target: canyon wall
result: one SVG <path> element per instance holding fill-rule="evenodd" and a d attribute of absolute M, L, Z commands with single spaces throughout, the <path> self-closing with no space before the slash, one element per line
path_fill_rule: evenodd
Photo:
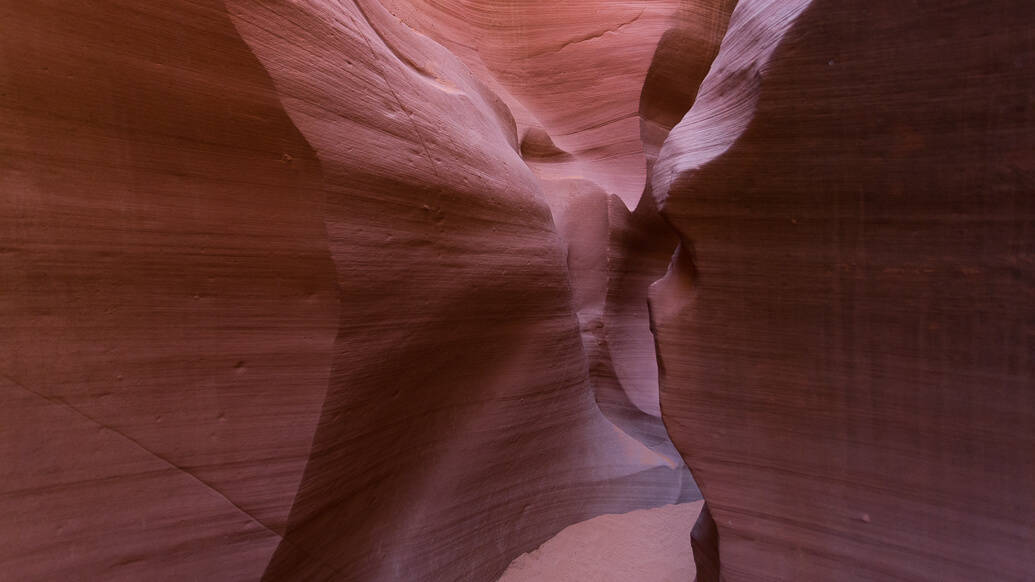
<path fill-rule="evenodd" d="M 700 485 L 714 522 L 720 572 L 709 580 L 1031 580 L 1035 492 L 1035 400 L 1032 331 L 1035 327 L 1035 141 L 1033 12 L 1026 2 L 870 2 L 858 5 L 822 0 L 796 2 L 740 0 L 730 20 L 728 34 L 693 107 L 665 141 L 652 178 L 661 211 L 680 231 L 682 246 L 665 279 L 651 291 L 662 373 L 662 406 L 669 431 Z"/>
<path fill-rule="evenodd" d="M 698 498 L 697 490 L 661 424 L 644 283 L 662 272 L 676 240 L 667 229 L 648 274 L 627 285 L 625 267 L 611 264 L 635 235 L 624 200 L 638 201 L 645 181 L 637 118 L 639 90 L 675 2 L 658 2 L 626 26 L 630 11 L 618 3 L 580 26 L 551 27 L 543 7 L 525 15 L 546 18 L 536 51 L 554 47 L 568 70 L 592 56 L 590 73 L 609 86 L 589 91 L 565 110 L 551 108 L 568 91 L 535 103 L 527 79 L 549 66 L 551 53 L 534 56 L 539 68 L 505 79 L 530 105 L 521 105 L 492 74 L 474 74 L 468 64 L 375 2 L 105 2 L 2 2 L 2 219 L 3 343 L 0 359 L 4 397 L 0 466 L 3 579 L 210 579 L 489 580 L 565 526 L 594 516 Z M 622 78 L 608 76 L 607 60 L 627 52 Z M 509 59 L 506 37 L 493 46 Z"/>
<path fill-rule="evenodd" d="M 358 2 L 347 10 L 312 2 L 258 9 L 249 3 L 231 3 L 231 13 L 240 32 L 270 72 L 285 108 L 321 159 L 327 196 L 325 219 L 342 300 L 329 387 L 307 467 L 282 541 L 266 572 L 266 579 L 487 579 L 497 577 L 516 554 L 534 547 L 565 526 L 598 514 L 679 501 L 693 494 L 687 473 L 664 433 L 657 411 L 632 423 L 655 440 L 642 439 L 608 419 L 594 398 L 595 374 L 602 359 L 595 336 L 603 326 L 589 304 L 602 302 L 607 271 L 592 254 L 605 222 L 563 228 L 550 208 L 568 203 L 549 198 L 523 158 L 515 124 L 508 107 L 447 50 L 403 23 L 376 2 Z M 581 180 L 591 195 L 607 200 L 592 182 Z"/>
<path fill-rule="evenodd" d="M 496 580 L 513 560 L 575 523 L 551 548 L 569 548 L 573 534 L 623 520 L 591 517 L 706 498 L 692 535 L 699 580 L 1030 580 L 1035 476 L 1035 371 L 1032 366 L 1035 19 L 1023 1 L 875 2 L 855 6 L 826 0 L 491 1 L 487 0 L 145 0 L 0 0 L 0 391 L 0 580 Z M 694 505 L 650 515 L 696 516 Z"/>
<path fill-rule="evenodd" d="M 3 2 L 0 77 L 0 290 L 0 388 L 0 505 L 5 518 L 0 529 L 0 578 L 7 580 L 108 579 L 258 579 L 282 536 L 311 446 L 329 378 L 340 301 L 324 225 L 322 173 L 315 153 L 284 112 L 270 78 L 238 34 L 220 2 Z"/>

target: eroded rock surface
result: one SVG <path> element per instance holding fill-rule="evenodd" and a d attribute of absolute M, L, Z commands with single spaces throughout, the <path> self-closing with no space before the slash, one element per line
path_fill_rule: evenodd
<path fill-rule="evenodd" d="M 329 388 L 309 463 L 282 543 L 265 574 L 267 579 L 356 577 L 370 580 L 492 578 L 499 575 L 518 549 L 525 551 L 568 524 L 602 513 L 683 500 L 690 493 L 687 472 L 662 431 L 658 415 L 642 421 L 661 440 L 642 442 L 607 419 L 593 397 L 590 364 L 580 331 L 581 297 L 605 294 L 591 279 L 607 280 L 604 264 L 580 269 L 577 258 L 596 251 L 595 229 L 606 234 L 606 214 L 581 231 L 566 233 L 533 171 L 522 161 L 509 109 L 444 48 L 400 22 L 375 1 L 344 8 L 309 2 L 260 10 L 242 2 L 231 7 L 236 25 L 272 74 L 286 108 L 321 160 L 327 192 L 326 222 L 343 302 Z"/>
<path fill-rule="evenodd" d="M 826 0 L 591 0 L 586 2 L 458 0 L 0 1 L 0 394 L 0 580 L 496 580 L 513 560 L 564 530 L 591 532 L 589 543 L 563 534 L 544 546 L 618 558 L 605 544 L 621 540 L 613 514 L 670 505 L 622 532 L 648 545 L 654 534 L 684 555 L 678 563 L 656 562 L 627 576 L 691 576 L 690 539 L 700 580 L 1030 580 L 1035 478 L 1033 371 L 1033 18 L 1029 5 L 1015 0 L 847 4 Z M 541 579 L 600 565 L 549 559 L 517 561 Z M 682 459 L 699 478 L 708 506 L 689 536 L 698 491 Z"/>
<path fill-rule="evenodd" d="M 0 489 L 5 512 L 2 578 L 207 579 L 492 580 L 519 554 L 532 549 L 569 524 L 592 517 L 693 499 L 697 491 L 661 425 L 645 298 L 645 274 L 633 285 L 611 284 L 637 269 L 660 274 L 676 240 L 666 227 L 650 268 L 620 264 L 632 226 L 623 201 L 638 201 L 645 182 L 637 116 L 639 89 L 675 2 L 656 2 L 635 11 L 618 2 L 595 2 L 569 14 L 594 16 L 580 23 L 558 21 L 545 5 L 493 16 L 507 26 L 484 26 L 482 50 L 494 70 L 444 48 L 415 22 L 403 23 L 387 9 L 430 16 L 427 5 L 367 2 L 43 2 L 3 5 L 2 130 L 4 323 L 0 364 L 5 401 Z M 569 71 L 582 66 L 583 78 L 550 73 L 564 85 L 538 91 L 535 81 L 550 67 Z M 538 31 L 529 46 L 514 44 L 529 25 Z M 520 52 L 522 66 L 500 69 Z"/>
<path fill-rule="evenodd" d="M 725 580 L 1031 580 L 1035 491 L 1035 371 L 1032 366 L 1035 130 L 1032 12 L 1024 2 L 870 2 L 863 6 L 823 0 L 796 2 L 739 1 L 721 48 L 694 106 L 663 144 L 653 177 L 654 194 L 683 239 L 682 252 L 652 296 L 662 370 L 662 406 L 669 431 L 698 481 L 716 525 L 721 576 Z"/>
<path fill-rule="evenodd" d="M 0 579 L 258 579 L 285 529 L 326 392 L 339 308 L 335 275 L 324 227 L 321 171 L 314 152 L 284 112 L 271 79 L 236 32 L 221 3 L 3 2 L 0 77 L 0 180 L 0 388 L 3 392 L 0 423 Z"/>

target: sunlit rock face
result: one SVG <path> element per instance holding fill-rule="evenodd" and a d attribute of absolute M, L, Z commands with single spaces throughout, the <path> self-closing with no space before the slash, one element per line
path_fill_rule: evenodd
<path fill-rule="evenodd" d="M 661 425 L 654 348 L 646 309 L 646 287 L 663 273 L 677 240 L 648 203 L 633 214 L 647 179 L 639 129 L 639 98 L 655 47 L 677 12 L 676 2 L 657 2 L 632 10 L 620 2 L 598 2 L 572 7 L 437 6 L 396 2 L 233 2 L 82 2 L 5 4 L 2 68 L 3 295 L 2 384 L 5 397 L 0 454 L 4 576 L 14 579 L 194 579 L 493 580 L 517 557 L 572 523 L 600 515 L 696 499 L 699 493 Z M 484 64 L 449 44 L 479 38 Z M 462 9 L 466 21 L 443 39 L 445 13 Z"/>
<path fill-rule="evenodd" d="M 529 550 L 568 524 L 596 515 L 684 500 L 697 492 L 661 425 L 656 393 L 640 405 L 647 410 L 622 426 L 605 415 L 593 387 L 619 384 L 606 356 L 602 305 L 607 297 L 608 199 L 603 188 L 588 179 L 566 181 L 581 188 L 564 198 L 550 197 L 525 160 L 509 106 L 444 48 L 403 23 L 376 2 L 362 2 L 347 10 L 312 3 L 258 9 L 247 3 L 230 4 L 235 25 L 270 73 L 286 110 L 320 159 L 327 198 L 325 220 L 342 302 L 328 390 L 308 463 L 281 543 L 266 572 L 266 579 L 338 578 L 346 574 L 369 580 L 495 578 L 518 552 Z M 653 353 L 635 358 L 635 365 L 654 367 Z M 644 296 L 638 323 L 649 334 Z"/>
<path fill-rule="evenodd" d="M 578 0 L 34 1 L 0 2 L 0 392 L 0 579 L 494 581 L 504 574 L 575 579 L 691 575 L 690 539 L 699 580 L 1029 580 L 1035 448 L 1032 353 L 1033 16 L 1022 2 L 870 3 L 864 7 L 819 0 Z M 590 560 L 563 560 L 588 543 Z"/>
<path fill-rule="evenodd" d="M 384 5 L 407 24 L 442 43 L 510 105 L 516 119 L 519 135 L 538 175 L 551 181 L 577 177 L 590 179 L 605 192 L 620 197 L 630 209 L 636 206 L 645 182 L 643 147 L 640 139 L 638 106 L 641 89 L 658 41 L 671 25 L 680 0 L 557 2 L 550 0 L 503 2 L 491 0 L 385 0 Z M 539 142 L 548 135 L 554 155 L 543 149 Z"/>
<path fill-rule="evenodd" d="M 662 371 L 662 407 L 672 438 L 692 469 L 713 516 L 722 580 L 1031 580 L 1035 513 L 1035 393 L 1032 362 L 1035 132 L 1033 46 L 1035 15 L 1024 2 L 777 2 L 740 0 L 726 36 L 694 105 L 663 144 L 653 176 L 653 190 L 664 215 L 678 228 L 684 244 L 667 277 L 654 288 L 652 305 Z"/>

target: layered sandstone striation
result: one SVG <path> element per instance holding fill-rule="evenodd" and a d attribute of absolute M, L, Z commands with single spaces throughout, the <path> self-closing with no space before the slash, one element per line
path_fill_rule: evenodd
<path fill-rule="evenodd" d="M 641 15 L 616 3 L 582 26 L 551 26 L 545 9 L 500 18 L 539 18 L 540 36 L 519 76 L 495 78 L 402 21 L 377 2 L 55 2 L 4 4 L 2 87 L 4 322 L 0 368 L 5 399 L 0 500 L 5 509 L 2 577 L 14 579 L 221 579 L 492 580 L 513 560 L 569 524 L 598 515 L 694 499 L 697 491 L 661 425 L 643 282 L 661 273 L 676 239 L 669 233 L 636 285 L 611 284 L 628 276 L 619 260 L 635 231 L 623 199 L 637 202 L 645 181 L 637 121 L 639 88 L 674 3 L 657 2 Z M 568 71 L 583 62 L 602 85 L 559 110 L 567 88 L 536 95 L 530 80 L 552 65 Z M 622 77 L 609 76 L 605 61 L 625 54 Z M 497 39 L 495 66 L 512 57 L 504 35 Z"/>
<path fill-rule="evenodd" d="M 343 301 L 328 390 L 313 447 L 283 540 L 266 571 L 266 579 L 355 577 L 369 580 L 495 578 L 518 552 L 531 549 L 564 526 L 603 513 L 674 502 L 693 494 L 687 471 L 665 436 L 658 414 L 639 420 L 650 441 L 611 422 L 594 399 L 595 343 L 587 347 L 586 328 L 601 328 L 586 305 L 605 293 L 608 270 L 591 255 L 603 251 L 596 239 L 607 222 L 562 228 L 561 202 L 547 197 L 539 180 L 522 158 L 517 126 L 507 105 L 447 50 L 400 21 L 377 2 L 359 2 L 345 10 L 309 2 L 258 9 L 245 2 L 230 5 L 237 28 L 271 73 L 285 107 L 320 159 L 327 196 L 325 219 Z"/>
<path fill-rule="evenodd" d="M 653 174 L 653 194 L 682 237 L 681 251 L 651 297 L 662 371 L 662 405 L 669 432 L 697 478 L 713 518 L 719 573 L 708 580 L 1031 580 L 1035 492 L 1035 371 L 1032 366 L 1035 146 L 1033 14 L 1026 2 L 874 2 L 856 6 L 831 1 L 775 2 L 741 0 L 732 15 L 725 40 L 693 107 L 665 141 Z"/>
<path fill-rule="evenodd" d="M 0 580 L 497 580 L 515 559 L 506 579 L 685 579 L 714 580 L 1031 580 L 1035 436 L 1033 340 L 1033 21 L 1026 3 L 1014 0 L 847 4 L 824 0 L 677 0 L 615 1 L 376 0 L 0 1 L 0 392 Z"/>
<path fill-rule="evenodd" d="M 105 579 L 258 579 L 284 532 L 326 392 L 340 306 L 324 223 L 322 173 L 315 153 L 285 113 L 271 79 L 238 34 L 220 2 L 3 2 L 0 77 L 0 374 L 0 512 L 0 578 L 7 580 Z"/>

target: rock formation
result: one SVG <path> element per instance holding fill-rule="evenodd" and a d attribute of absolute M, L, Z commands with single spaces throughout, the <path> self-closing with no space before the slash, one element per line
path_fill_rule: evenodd
<path fill-rule="evenodd" d="M 869 2 L 864 6 L 821 0 L 806 2 L 741 0 L 733 13 L 725 39 L 693 107 L 664 143 L 653 176 L 653 193 L 683 239 L 682 251 L 651 296 L 662 374 L 662 405 L 669 431 L 701 487 L 716 527 L 721 580 L 1032 580 L 1035 512 L 1035 395 L 1033 361 L 1035 213 L 1034 12 L 1024 2 Z"/>
<path fill-rule="evenodd" d="M 0 580 L 496 580 L 506 571 L 577 577 L 578 560 L 557 564 L 553 551 L 590 543 L 603 559 L 622 534 L 681 555 L 632 570 L 630 576 L 691 575 L 690 542 L 699 580 L 1030 580 L 1035 478 L 1032 330 L 1034 16 L 1020 0 L 846 4 L 823 0 L 590 0 L 583 2 L 468 0 L 0 1 L 0 391 Z"/>
<path fill-rule="evenodd" d="M 325 219 L 342 299 L 330 381 L 314 443 L 283 540 L 266 571 L 266 579 L 329 579 L 349 576 L 366 580 L 496 578 L 519 551 L 529 550 L 566 525 L 599 514 L 687 499 L 687 473 L 668 441 L 640 441 L 607 419 L 592 397 L 597 345 L 583 346 L 600 324 L 588 303 L 603 302 L 605 266 L 587 267 L 583 278 L 577 262 L 595 263 L 594 232 L 573 232 L 567 241 L 557 234 L 549 206 L 567 203 L 547 198 L 538 180 L 521 158 L 516 125 L 506 106 L 445 49 L 397 20 L 377 2 L 360 2 L 350 9 L 303 3 L 258 9 L 248 2 L 230 6 L 236 26 L 271 74 L 288 113 L 318 154 L 328 195 Z M 664 436 L 657 413 L 643 430 Z"/>
<path fill-rule="evenodd" d="M 629 215 L 617 195 L 636 200 L 644 181 L 636 117 L 639 90 L 668 13 L 663 2 L 622 28 L 628 10 L 613 9 L 585 26 L 544 33 L 544 45 L 585 35 L 602 81 L 622 88 L 587 112 L 536 107 L 552 126 L 517 122 L 493 77 L 478 77 L 447 49 L 399 21 L 378 3 L 132 2 L 4 3 L 3 55 L 3 316 L 7 328 L 0 362 L 5 398 L 0 488 L 4 510 L 3 576 L 13 579 L 221 579 L 492 580 L 515 558 L 570 524 L 593 516 L 691 499 L 697 492 L 661 425 L 643 285 L 608 285 L 627 274 L 608 267 L 625 240 L 610 224 Z M 602 67 L 613 39 L 632 52 L 624 78 L 610 78 Z M 544 179 L 560 158 L 568 173 L 597 168 L 579 179 Z M 631 174 L 605 160 L 619 152 L 623 167 L 642 166 Z M 591 127 L 614 115 L 619 132 Z M 577 213 L 597 212 L 587 225 Z"/>
<path fill-rule="evenodd" d="M 323 218 L 322 171 L 312 149 L 284 112 L 272 82 L 218 2 L 3 2 L 0 77 L 0 238 L 1 380 L 4 406 L 0 410 L 0 538 L 0 579 L 17 580 L 258 579 L 282 535 L 310 449 L 328 382 L 339 301 Z"/>

